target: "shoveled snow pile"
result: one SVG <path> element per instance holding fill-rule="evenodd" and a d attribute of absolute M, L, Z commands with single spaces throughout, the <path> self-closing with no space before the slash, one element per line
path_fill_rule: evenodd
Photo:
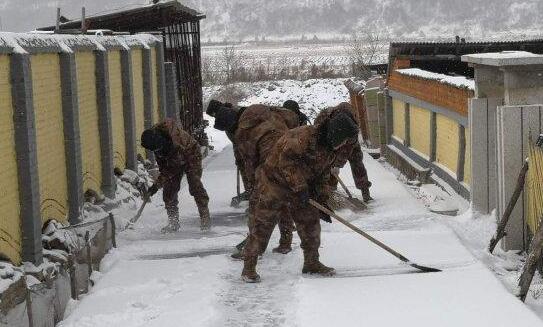
<path fill-rule="evenodd" d="M 204 95 L 204 105 L 206 108 L 209 100 L 214 99 L 230 102 L 240 106 L 248 106 L 254 104 L 264 104 L 277 106 L 281 106 L 285 101 L 290 99 L 298 102 L 303 112 L 313 121 L 319 112 L 325 108 L 339 104 L 340 102 L 349 101 L 349 96 L 348 91 L 344 84 L 347 79 L 321 79 L 319 80 L 308 80 L 304 81 L 290 80 L 272 81 L 252 83 L 238 83 L 227 86 L 216 86 L 204 87 L 203 91 Z M 206 130 L 210 143 L 214 148 L 214 151 L 219 152 L 231 143 L 224 133 L 213 128 L 214 122 L 214 118 L 207 115 L 203 115 L 209 124 Z M 235 101 L 229 98 L 233 92 Z"/>
<path fill-rule="evenodd" d="M 459 88 L 463 88 L 471 90 L 475 90 L 475 84 L 474 80 L 467 78 L 463 76 L 451 76 L 427 71 L 417 68 L 409 68 L 405 69 L 399 69 L 395 71 L 400 74 L 420 78 L 430 80 L 434 80 L 439 82 L 445 84 Z"/>
<path fill-rule="evenodd" d="M 315 119 L 318 113 L 325 108 L 337 105 L 341 102 L 348 101 L 349 97 L 348 91 L 344 84 L 345 79 L 324 79 L 322 80 L 314 80 L 300 81 L 290 80 L 269 82 L 262 85 L 255 84 L 251 89 L 251 94 L 240 103 L 240 105 L 248 105 L 261 103 L 271 105 L 276 105 L 280 106 L 287 100 L 294 100 L 298 102 L 303 112 L 311 119 Z"/>
<path fill-rule="evenodd" d="M 248 106 L 254 104 L 264 104 L 277 106 L 281 106 L 285 101 L 290 99 L 298 102 L 303 112 L 313 121 L 319 112 L 325 108 L 339 104 L 340 102 L 349 101 L 349 96 L 348 91 L 344 84 L 347 79 L 322 79 L 320 80 L 309 80 L 303 81 L 291 80 L 271 81 L 252 83 L 238 83 L 226 86 L 212 86 L 203 88 L 204 102 L 205 109 L 211 99 L 216 99 L 220 101 L 232 102 L 236 105 L 243 106 Z M 208 136 L 210 144 L 215 152 L 219 152 L 231 143 L 226 136 L 224 132 L 214 129 L 214 118 L 204 114 L 204 118 L 209 122 L 206 132 Z"/>
<path fill-rule="evenodd" d="M 14 267 L 12 264 L 5 262 L 0 261 L 0 294 L 10 287 L 13 284 L 20 280 L 23 275 L 22 269 L 18 267 Z"/>

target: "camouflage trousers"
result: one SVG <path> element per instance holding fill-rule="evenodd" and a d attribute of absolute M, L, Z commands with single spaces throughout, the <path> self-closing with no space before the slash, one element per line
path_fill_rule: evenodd
<path fill-rule="evenodd" d="M 312 207 L 301 208 L 293 193 L 269 181 L 263 173 L 260 173 L 256 185 L 254 198 L 251 202 L 250 217 L 250 232 L 244 252 L 246 258 L 255 257 L 264 252 L 267 247 L 272 233 L 276 225 L 281 222 L 285 229 L 294 222 L 299 236 L 301 240 L 301 246 L 305 255 L 309 254 L 318 255 L 318 249 L 320 245 L 320 215 L 318 210 Z"/>
<path fill-rule="evenodd" d="M 284 248 L 290 248 L 292 243 L 293 233 L 296 228 L 295 227 L 292 217 L 290 213 L 280 214 L 277 223 L 280 234 L 279 247 Z M 258 196 L 252 196 L 250 201 L 249 214 L 248 225 L 249 231 L 250 233 L 255 224 L 255 210 L 257 207 L 258 200 Z M 260 254 L 264 253 L 267 247 L 267 242 L 265 246 L 259 249 Z M 257 194 L 254 191 L 253 194 Z"/>
<path fill-rule="evenodd" d="M 209 197 L 201 181 L 202 169 L 193 169 L 195 170 L 185 171 L 189 188 L 189 194 L 194 197 L 201 217 L 203 212 L 208 212 L 208 207 Z M 179 210 L 178 206 L 179 202 L 178 198 L 178 194 L 180 187 L 184 172 L 180 172 L 180 173 L 165 183 L 163 187 L 163 198 L 168 216 L 171 219 L 176 219 L 173 217 L 179 217 Z"/>

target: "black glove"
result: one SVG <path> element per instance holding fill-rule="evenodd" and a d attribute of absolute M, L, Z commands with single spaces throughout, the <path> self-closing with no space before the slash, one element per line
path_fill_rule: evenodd
<path fill-rule="evenodd" d="M 151 197 L 158 192 L 158 186 L 155 184 L 152 185 L 152 186 L 148 188 L 146 193 L 145 196 L 146 198 L 150 198 Z"/>
<path fill-rule="evenodd" d="M 328 223 L 332 223 L 332 221 L 331 216 L 321 211 L 320 212 L 320 219 Z M 329 210 L 332 211 L 330 207 L 326 204 L 323 204 L 324 207 Z"/>
<path fill-rule="evenodd" d="M 298 199 L 299 203 L 300 208 L 304 208 L 308 207 L 309 203 L 310 195 L 308 191 L 306 190 L 299 192 L 296 195 Z"/>

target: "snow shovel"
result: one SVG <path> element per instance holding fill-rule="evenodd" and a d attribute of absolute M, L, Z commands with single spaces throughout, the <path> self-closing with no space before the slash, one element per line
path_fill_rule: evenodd
<path fill-rule="evenodd" d="M 240 176 L 240 171 L 238 167 L 237 172 L 236 187 L 237 195 L 232 198 L 230 207 L 238 208 L 241 202 L 242 202 L 241 195 Z"/>
<path fill-rule="evenodd" d="M 130 227 L 136 223 L 140 218 L 144 209 L 148 202 L 150 202 L 150 197 L 145 197 L 143 202 L 135 216 L 131 219 L 130 220 L 125 227 L 125 229 L 129 228 Z"/>
<path fill-rule="evenodd" d="M 333 175 L 338 181 L 347 194 L 348 196 L 347 200 L 356 208 L 360 210 L 364 210 L 367 208 L 366 204 L 357 198 L 353 197 L 351 193 L 337 173 L 333 173 Z"/>
<path fill-rule="evenodd" d="M 310 198 L 309 202 L 312 206 L 336 219 L 341 223 L 367 239 L 396 257 L 410 266 L 420 270 L 423 272 L 439 272 L 442 270 L 434 268 L 422 266 L 412 262 L 408 259 L 385 244 L 374 238 L 370 235 L 355 226 L 343 218 L 339 216 L 332 211 L 323 206 Z"/>

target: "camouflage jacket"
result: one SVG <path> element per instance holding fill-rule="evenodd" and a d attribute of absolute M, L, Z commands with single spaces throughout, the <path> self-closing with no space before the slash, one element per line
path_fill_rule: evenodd
<path fill-rule="evenodd" d="M 329 181 L 331 169 L 336 159 L 336 153 L 328 150 L 326 146 L 317 145 L 318 131 L 315 126 L 303 126 L 285 132 L 284 134 L 276 143 L 265 162 L 261 167 L 263 173 L 267 176 L 269 180 L 277 184 L 287 192 L 296 193 L 303 191 L 309 191 L 312 197 L 322 203 L 327 201 L 330 193 Z"/>
<path fill-rule="evenodd" d="M 160 174 L 156 182 L 158 186 L 162 186 L 166 183 L 173 177 L 188 171 L 201 169 L 201 165 L 202 157 L 199 144 L 191 135 L 184 131 L 180 125 L 175 121 L 171 119 L 166 119 L 165 121 L 154 126 L 152 128 L 166 133 L 171 137 L 173 144 L 173 148 L 167 156 L 161 157 L 156 155 L 156 160 L 159 167 Z"/>
<path fill-rule="evenodd" d="M 244 169 L 248 180 L 247 190 L 253 190 L 255 175 L 257 167 L 265 161 L 276 142 L 287 130 L 297 127 L 299 123 L 298 116 L 293 112 L 283 108 L 260 105 L 252 105 L 244 110 L 238 121 L 238 126 L 235 133 L 234 140 L 240 158 L 243 162 Z"/>

